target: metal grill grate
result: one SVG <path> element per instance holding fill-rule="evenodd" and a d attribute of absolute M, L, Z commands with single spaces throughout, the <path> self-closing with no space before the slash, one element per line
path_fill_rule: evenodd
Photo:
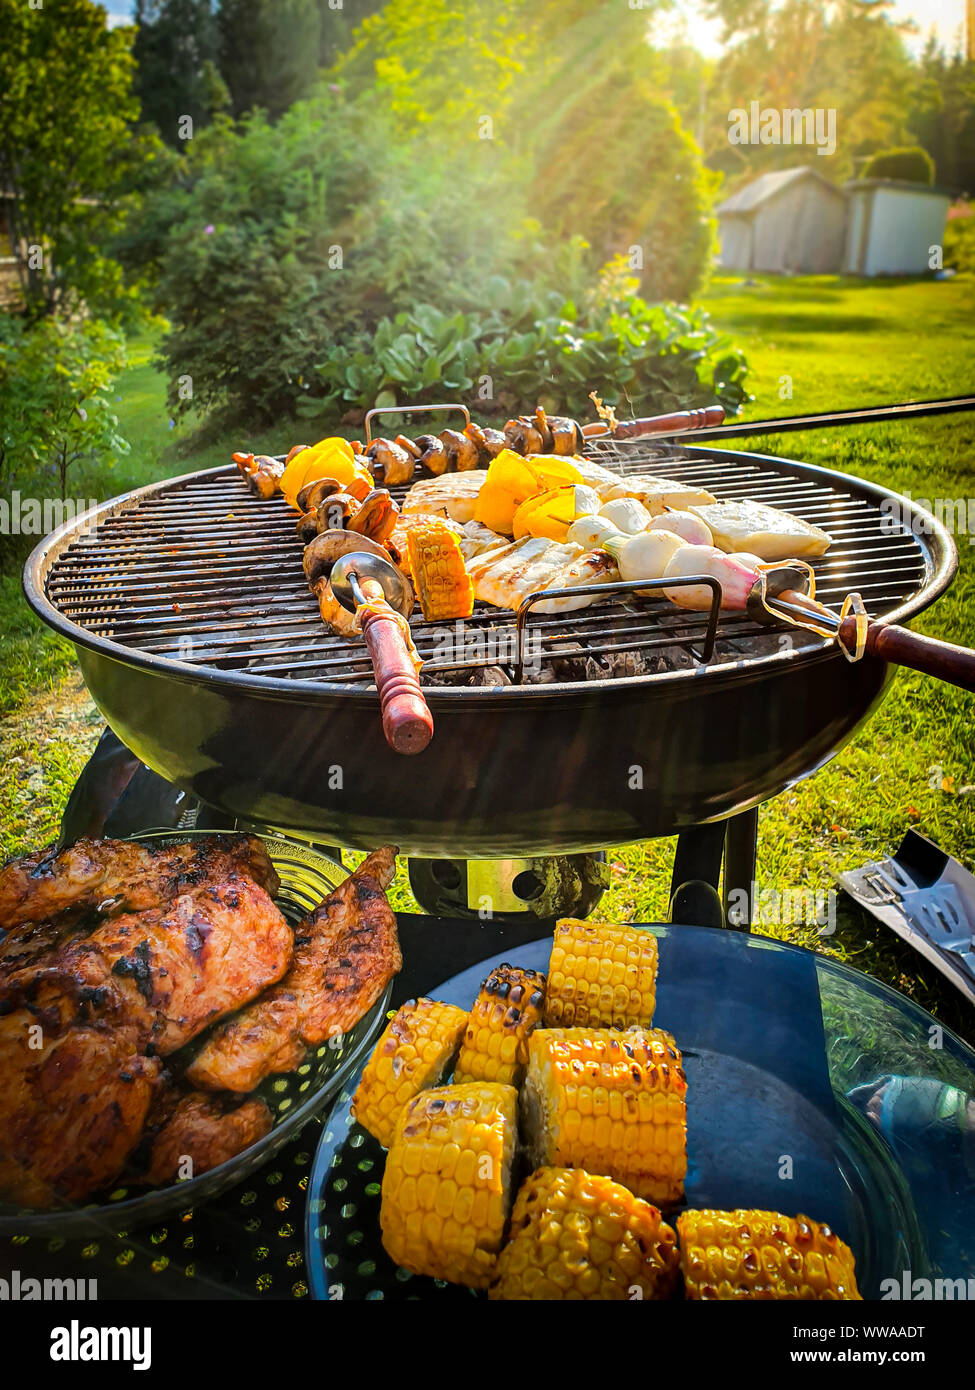
<path fill-rule="evenodd" d="M 52 562 L 45 588 L 53 607 L 83 629 L 127 648 L 205 668 L 329 683 L 372 682 L 372 672 L 363 643 L 328 634 L 303 578 L 294 514 L 280 496 L 264 502 L 252 496 L 235 468 L 170 482 L 111 508 L 91 534 L 75 536 Z M 651 472 L 705 486 L 720 499 L 753 499 L 786 510 L 829 531 L 835 540 L 827 555 L 816 561 L 817 596 L 837 608 L 847 592 L 858 589 L 872 615 L 885 615 L 921 590 L 928 574 L 925 551 L 911 532 L 884 517 L 875 501 L 834 484 L 827 470 L 796 470 L 754 456 L 596 440 L 590 456 L 621 473 Z M 528 629 L 540 668 L 551 671 L 567 658 L 610 659 L 629 652 L 688 666 L 699 660 L 708 615 L 688 613 L 659 598 L 609 600 L 576 613 L 530 617 Z M 480 604 L 461 628 L 412 620 L 413 635 L 428 678 L 450 671 L 505 663 L 504 652 L 515 650 L 514 614 Z M 722 614 L 712 664 L 761 653 L 770 633 L 741 614 Z M 819 645 L 821 639 L 789 630 L 797 644 Z M 401 501 L 406 487 L 391 490 Z"/>

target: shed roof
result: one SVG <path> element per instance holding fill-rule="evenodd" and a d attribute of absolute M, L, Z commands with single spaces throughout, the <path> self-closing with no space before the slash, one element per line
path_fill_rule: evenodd
<path fill-rule="evenodd" d="M 771 172 L 761 175 L 741 188 L 716 208 L 717 215 L 732 214 L 747 216 L 752 214 L 761 204 L 765 203 L 791 185 L 808 178 L 815 180 L 831 193 L 843 198 L 847 196 L 842 189 L 832 183 L 815 169 L 807 165 L 788 170 Z"/>

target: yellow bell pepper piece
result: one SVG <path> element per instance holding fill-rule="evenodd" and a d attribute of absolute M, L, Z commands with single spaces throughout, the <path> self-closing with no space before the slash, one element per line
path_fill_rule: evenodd
<path fill-rule="evenodd" d="M 515 540 L 527 535 L 564 542 L 569 527 L 576 518 L 575 485 L 570 484 L 548 491 L 521 504 L 513 517 L 513 533 Z"/>
<path fill-rule="evenodd" d="M 513 520 L 519 506 L 542 491 L 535 473 L 521 456 L 509 449 L 504 449 L 492 460 L 475 504 L 474 519 L 500 534 L 512 536 Z"/>
<path fill-rule="evenodd" d="M 526 462 L 536 477 L 542 491 L 557 488 L 569 483 L 581 484 L 585 481 L 575 466 L 565 457 L 553 455 L 531 455 Z"/>
<path fill-rule="evenodd" d="M 342 485 L 359 476 L 370 477 L 363 464 L 359 462 L 345 439 L 327 439 L 314 446 L 304 450 L 292 459 L 281 479 L 281 490 L 290 506 L 295 507 L 298 491 L 308 483 L 332 476 Z"/>

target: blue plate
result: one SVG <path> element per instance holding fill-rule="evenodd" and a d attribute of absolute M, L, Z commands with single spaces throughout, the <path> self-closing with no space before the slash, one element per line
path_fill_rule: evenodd
<path fill-rule="evenodd" d="M 859 1287 L 865 1298 L 879 1298 L 886 1279 L 927 1278 L 941 1271 L 939 1231 L 922 1229 L 914 1181 L 925 1178 L 903 1159 L 905 1138 L 869 1116 L 863 1098 L 874 1076 L 881 1087 L 894 1075 L 946 1089 L 946 1069 L 975 1096 L 975 1055 L 944 1029 L 940 1057 L 929 1047 L 932 1017 L 887 987 L 811 952 L 753 935 L 701 928 L 653 926 L 661 950 L 655 1025 L 673 1032 L 682 1050 L 688 1081 L 688 1169 L 685 1200 L 690 1207 L 754 1207 L 810 1216 L 829 1223 L 855 1251 Z M 379 1217 L 385 1150 L 350 1118 L 357 1077 L 350 1079 L 328 1118 L 311 1173 L 306 1218 L 306 1249 L 311 1292 L 318 1299 L 471 1298 L 479 1294 L 406 1272 L 392 1264 L 381 1244 Z M 488 971 L 505 960 L 530 969 L 547 970 L 551 937 L 488 958 L 429 992 L 432 997 L 469 1009 Z M 948 1180 L 952 1211 L 961 1211 L 965 1231 L 952 1234 L 950 1274 L 975 1274 L 975 1222 L 958 1195 L 968 1176 L 961 1170 Z M 945 1152 L 937 1163 L 943 1176 L 953 1157 Z M 866 1064 L 870 1078 L 855 1072 Z M 856 1036 L 862 1024 L 870 1038 Z"/>

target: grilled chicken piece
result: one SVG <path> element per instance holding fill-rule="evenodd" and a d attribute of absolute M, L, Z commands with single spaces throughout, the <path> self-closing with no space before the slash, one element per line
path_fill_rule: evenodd
<path fill-rule="evenodd" d="M 442 441 L 435 436 L 425 434 L 417 437 L 415 442 L 420 451 L 418 461 L 422 466 L 426 467 L 431 474 L 438 476 L 442 474 L 447 470 L 449 462 L 447 452 Z"/>
<path fill-rule="evenodd" d="M 39 1017 L 32 1009 L 15 1009 L 0 1016 L 0 1193 L 4 1199 L 40 1209 L 78 1201 L 111 1183 L 118 1176 L 142 1131 L 161 1063 L 142 1055 L 137 1030 L 131 1027 L 79 1024 L 61 1029 L 49 1022 L 38 1027 Z"/>
<path fill-rule="evenodd" d="M 388 847 L 375 852 L 296 928 L 294 962 L 285 978 L 239 1015 L 220 1026 L 187 1069 L 187 1080 L 206 1089 L 249 1092 L 267 1075 L 299 1066 L 308 1049 L 350 1030 L 379 998 L 386 985 L 402 966 L 395 919 L 383 893 L 395 873 L 395 850 Z"/>
<path fill-rule="evenodd" d="M 158 1054 L 168 1055 L 196 1036 L 211 1023 L 240 1008 L 285 974 L 292 960 L 293 938 L 289 925 L 264 890 L 245 877 L 232 876 L 180 894 L 166 907 L 110 917 L 88 932 L 65 939 L 54 950 L 24 962 L 8 952 L 2 979 L 7 998 L 53 1016 L 61 1027 L 82 1018 L 107 1023 L 118 1017 Z"/>
<path fill-rule="evenodd" d="M 479 453 L 478 446 L 467 434 L 445 428 L 439 436 L 447 455 L 449 468 L 459 472 L 469 471 L 478 468 Z"/>
<path fill-rule="evenodd" d="M 236 1099 L 200 1092 L 191 1092 L 178 1099 L 153 1139 L 147 1168 L 139 1180 L 147 1184 L 161 1186 L 204 1173 L 234 1157 L 269 1132 L 273 1122 L 271 1111 L 262 1099 L 254 1097 L 239 1104 Z"/>
<path fill-rule="evenodd" d="M 394 441 L 384 438 L 379 438 L 372 442 L 366 450 L 365 456 L 373 466 L 374 475 L 379 483 L 387 487 L 408 482 L 412 479 L 415 467 L 415 461 L 411 453 Z"/>
<path fill-rule="evenodd" d="M 285 471 L 286 463 L 269 456 L 236 453 L 233 458 L 252 491 L 262 498 L 269 498 L 280 490 L 280 480 Z"/>
<path fill-rule="evenodd" d="M 465 433 L 477 446 L 479 453 L 478 466 L 487 466 L 491 460 L 508 445 L 503 432 L 489 427 L 481 427 L 472 421 L 465 429 Z"/>
<path fill-rule="evenodd" d="M 280 884 L 262 841 L 253 835 L 215 835 L 186 844 L 156 848 L 125 841 L 81 839 L 61 852 L 50 846 L 10 862 L 0 872 L 0 928 L 9 930 L 23 923 L 43 923 L 68 910 L 139 910 L 157 907 L 181 893 L 212 879 L 224 879 L 236 874 L 250 878 L 273 896 Z"/>
<path fill-rule="evenodd" d="M 526 537 L 499 551 L 491 551 L 467 564 L 474 586 L 476 598 L 501 608 L 516 610 L 527 596 L 544 590 L 610 582 L 619 578 L 615 560 L 603 551 L 586 551 L 576 544 L 559 544 L 543 538 Z M 569 598 L 543 600 L 533 607 L 532 612 L 553 613 L 572 611 L 588 606 L 597 601 L 598 596 L 578 596 Z"/>
<path fill-rule="evenodd" d="M 479 492 L 487 476 L 486 470 L 471 470 L 460 474 L 451 474 L 436 478 L 420 480 L 412 486 L 403 504 L 403 514 L 422 513 L 446 517 L 462 525 L 474 519 L 474 510 Z"/>

